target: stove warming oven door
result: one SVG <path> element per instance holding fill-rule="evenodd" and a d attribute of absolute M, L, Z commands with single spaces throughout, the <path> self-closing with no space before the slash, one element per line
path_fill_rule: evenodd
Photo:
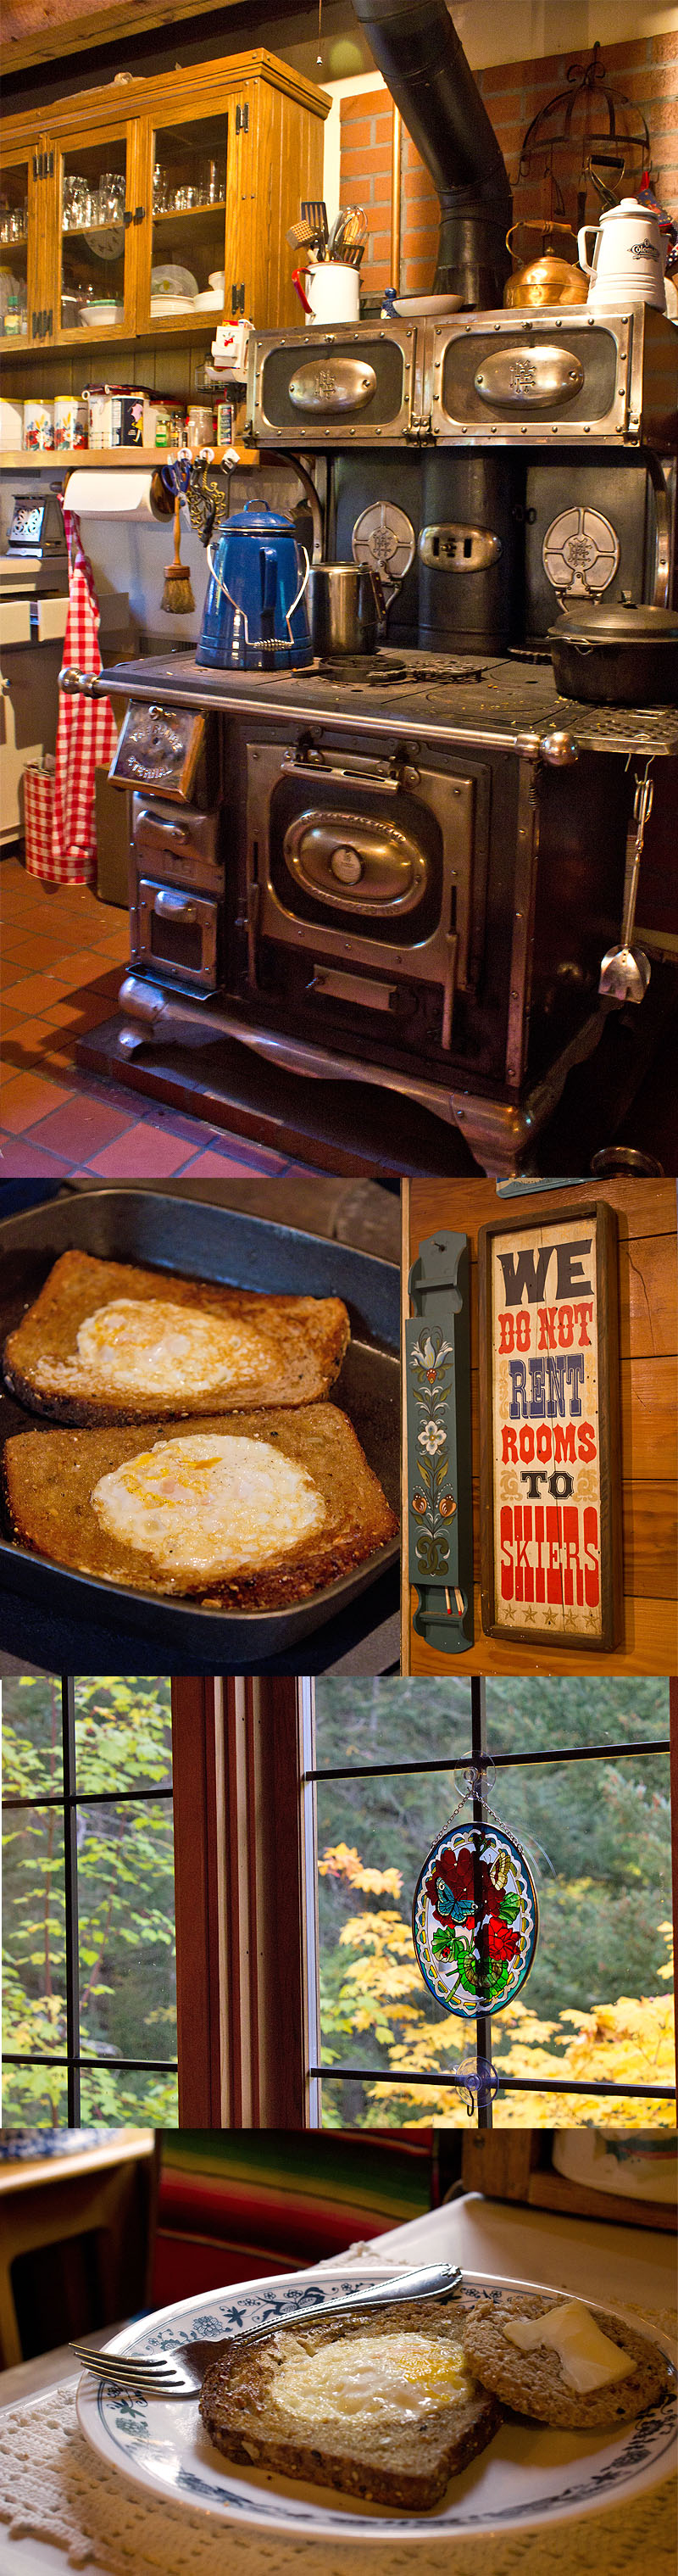
<path fill-rule="evenodd" d="M 341 1019 L 358 1039 L 380 1033 L 383 1046 L 388 1014 L 391 1045 L 444 1055 L 450 1050 L 456 989 L 467 988 L 472 974 L 485 864 L 474 867 L 479 780 L 472 768 L 446 760 L 435 768 L 401 750 L 377 756 L 357 749 L 318 748 L 301 734 L 294 749 L 267 742 L 249 743 L 247 754 L 247 897 L 249 989 L 294 1004 L 308 1024 L 317 1012 L 322 1030 Z"/>
<path fill-rule="evenodd" d="M 181 807 L 135 792 L 132 805 L 130 912 L 132 966 L 190 993 L 215 993 L 221 980 L 223 941 L 223 865 L 217 851 L 217 815 L 186 806 Z"/>

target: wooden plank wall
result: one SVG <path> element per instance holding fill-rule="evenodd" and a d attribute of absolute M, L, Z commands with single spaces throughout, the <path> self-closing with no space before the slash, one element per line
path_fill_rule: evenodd
<path fill-rule="evenodd" d="M 474 1490 L 475 1645 L 465 1657 L 441 1658 L 413 1631 L 407 1553 L 407 1516 L 404 1512 L 402 1669 L 412 1675 L 533 1672 L 617 1674 L 678 1672 L 678 1257 L 676 1235 L 676 1184 L 672 1181 L 618 1180 L 535 1193 L 534 1198 L 499 1200 L 494 1181 L 425 1180 L 403 1184 L 403 1312 L 410 1313 L 406 1276 L 422 1241 L 439 1227 L 468 1234 L 471 1254 L 471 1335 Z M 501 1217 L 562 1215 L 594 1195 L 605 1197 L 618 1214 L 619 1252 L 623 1534 L 623 1632 L 620 1647 L 609 1657 L 583 1650 L 507 1644 L 483 1635 L 480 1608 L 480 1538 L 478 1370 L 478 1228 Z"/>

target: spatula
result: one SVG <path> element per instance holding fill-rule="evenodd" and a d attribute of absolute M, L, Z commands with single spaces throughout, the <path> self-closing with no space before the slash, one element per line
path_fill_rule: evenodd
<path fill-rule="evenodd" d="M 325 258 L 329 235 L 326 205 L 324 201 L 314 200 L 301 202 L 301 217 L 311 224 L 318 242 L 319 256 Z"/>

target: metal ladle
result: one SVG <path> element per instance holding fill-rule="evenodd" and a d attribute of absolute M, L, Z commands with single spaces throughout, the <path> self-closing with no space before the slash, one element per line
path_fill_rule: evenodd
<path fill-rule="evenodd" d="M 631 943 L 633 937 L 639 870 L 645 832 L 653 801 L 653 782 L 647 773 L 636 785 L 627 856 L 627 883 L 620 946 L 612 948 L 603 956 L 598 990 L 600 996 L 620 1002 L 641 1003 L 649 983 L 651 971 L 649 959 L 641 949 L 634 950 Z"/>

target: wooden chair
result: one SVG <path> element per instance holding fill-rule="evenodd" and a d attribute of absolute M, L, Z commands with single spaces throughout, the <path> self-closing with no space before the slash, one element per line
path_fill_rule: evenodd
<path fill-rule="evenodd" d="M 0 2366 L 7 2368 L 43 2349 L 124 2318 L 146 2305 L 149 2299 L 156 2192 L 156 2145 L 153 2131 L 119 2129 L 104 2143 L 63 2156 L 8 2160 L 0 2163 Z"/>

